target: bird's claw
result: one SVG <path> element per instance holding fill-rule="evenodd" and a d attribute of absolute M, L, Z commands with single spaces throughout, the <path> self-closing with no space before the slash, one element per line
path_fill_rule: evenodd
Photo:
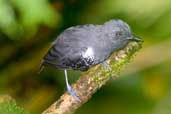
<path fill-rule="evenodd" d="M 75 91 L 76 90 L 72 90 L 74 89 L 70 86 L 68 86 L 67 89 L 68 93 L 72 96 L 78 101 L 80 102 L 81 101 L 78 95 Z"/>
<path fill-rule="evenodd" d="M 102 66 L 106 69 L 104 70 L 111 71 L 112 69 L 109 64 L 105 61 L 102 63 Z"/>

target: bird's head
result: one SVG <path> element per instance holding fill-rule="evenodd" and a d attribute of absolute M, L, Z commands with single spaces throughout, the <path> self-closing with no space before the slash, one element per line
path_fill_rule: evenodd
<path fill-rule="evenodd" d="M 105 23 L 104 24 L 104 29 L 107 35 L 107 38 L 109 42 L 113 44 L 114 48 L 120 48 L 124 46 L 130 41 L 135 41 L 140 42 L 143 40 L 139 38 L 132 35 L 132 32 L 128 24 L 121 20 L 111 20 Z"/>

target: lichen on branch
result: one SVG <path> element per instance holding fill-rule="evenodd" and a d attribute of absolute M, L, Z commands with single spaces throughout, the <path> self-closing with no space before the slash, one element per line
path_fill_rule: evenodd
<path fill-rule="evenodd" d="M 79 96 L 81 101 L 79 101 L 75 99 L 70 95 L 66 92 L 61 96 L 59 100 L 58 100 L 47 109 L 41 114 L 71 114 L 75 112 L 79 107 L 89 100 L 94 93 L 99 89 L 112 77 L 119 77 L 119 74 L 121 71 L 130 61 L 135 55 L 138 50 L 141 49 L 141 42 L 130 42 L 126 47 L 113 53 L 106 62 L 110 65 L 105 67 L 100 64 L 95 66 L 91 68 L 86 72 L 80 78 L 76 83 L 72 85 L 73 89 L 76 91 Z"/>

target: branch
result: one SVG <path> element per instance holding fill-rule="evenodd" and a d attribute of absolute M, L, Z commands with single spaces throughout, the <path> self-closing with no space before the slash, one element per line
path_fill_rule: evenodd
<path fill-rule="evenodd" d="M 107 61 L 112 70 L 107 69 L 101 65 L 100 64 L 95 66 L 91 68 L 82 76 L 80 78 L 76 83 L 72 85 L 73 89 L 76 91 L 79 96 L 81 100 L 80 102 L 75 99 L 66 92 L 61 96 L 59 100 L 58 100 L 42 113 L 43 114 L 71 114 L 82 105 L 89 100 L 94 93 L 99 89 L 112 77 L 118 77 L 121 70 L 124 67 L 129 63 L 131 59 L 140 48 L 141 50 L 141 43 L 134 42 L 130 42 L 126 47 L 121 50 L 118 51 L 113 53 Z"/>

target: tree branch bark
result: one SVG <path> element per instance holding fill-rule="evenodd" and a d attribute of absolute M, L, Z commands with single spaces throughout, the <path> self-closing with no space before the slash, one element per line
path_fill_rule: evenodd
<path fill-rule="evenodd" d="M 122 69 L 128 64 L 138 50 L 141 49 L 141 43 L 134 42 L 130 42 L 126 47 L 121 50 L 115 52 L 111 55 L 107 61 L 107 62 L 111 68 L 111 70 L 110 70 L 99 64 L 91 68 L 82 76 L 80 78 L 76 83 L 72 85 L 73 89 L 76 91 L 79 96 L 81 100 L 82 101 L 78 101 L 71 96 L 66 92 L 60 97 L 60 99 L 53 103 L 49 108 L 45 110 L 42 114 L 71 114 L 75 112 L 78 108 L 90 99 L 92 95 L 106 83 L 111 77 L 115 78 L 118 77 L 121 70 Z"/>

